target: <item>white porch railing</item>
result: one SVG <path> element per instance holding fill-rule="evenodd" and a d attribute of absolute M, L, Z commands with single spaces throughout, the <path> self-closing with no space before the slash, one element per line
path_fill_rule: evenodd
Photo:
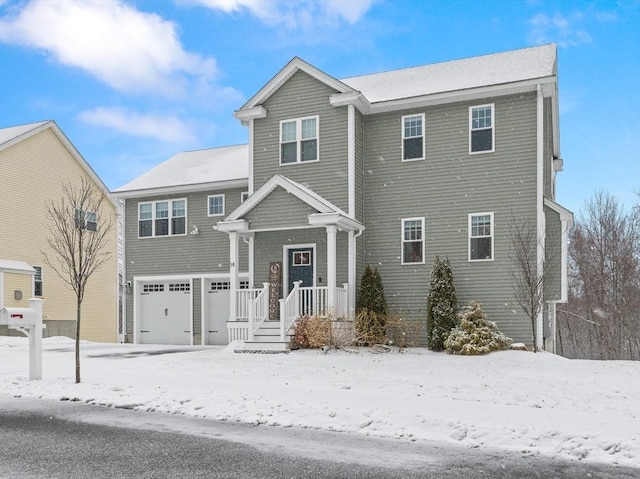
<path fill-rule="evenodd" d="M 253 300 L 249 300 L 248 308 L 249 312 L 248 321 L 248 333 L 247 341 L 253 341 L 255 332 L 259 329 L 263 322 L 267 320 L 269 316 L 269 283 L 263 283 L 263 288 Z"/>

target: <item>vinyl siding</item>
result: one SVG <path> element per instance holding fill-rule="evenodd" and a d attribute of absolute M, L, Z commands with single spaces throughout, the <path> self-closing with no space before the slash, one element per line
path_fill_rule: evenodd
<path fill-rule="evenodd" d="M 377 266 L 383 281 L 387 303 L 392 310 L 402 310 L 413 318 L 424 319 L 430 274 L 435 256 L 446 256 L 451 260 L 458 301 L 461 306 L 472 300 L 482 302 L 490 319 L 515 340 L 531 342 L 530 328 L 513 299 L 508 261 L 509 227 L 512 214 L 536 217 L 536 99 L 534 94 L 489 99 L 473 103 L 457 103 L 369 116 L 365 117 L 365 251 L 364 263 Z M 469 155 L 469 106 L 495 102 L 495 152 Z M 494 212 L 494 260 L 486 262 L 468 262 L 468 214 Z M 425 112 L 426 160 L 402 162 L 401 116 Z M 421 217 L 425 219 L 425 264 L 401 265 L 401 218 Z"/>
<path fill-rule="evenodd" d="M 283 189 L 279 187 L 273 191 L 249 212 L 244 217 L 250 224 L 250 229 L 261 229 L 289 227 L 309 226 L 308 214 L 317 213 L 316 210 L 294 196 L 288 193 Z"/>
<path fill-rule="evenodd" d="M 347 115 L 347 107 L 334 108 L 329 103 L 329 98 L 335 91 L 303 72 L 298 71 L 263 104 L 268 112 L 267 118 L 254 120 L 254 186 L 256 190 L 274 174 L 279 173 L 310 188 L 338 207 L 344 210 L 348 210 Z M 319 161 L 297 164 L 280 165 L 280 121 L 305 117 L 319 115 Z"/>
<path fill-rule="evenodd" d="M 562 233 L 562 222 L 558 213 L 545 205 L 544 210 L 546 223 L 545 228 L 546 233 L 545 248 L 546 256 L 544 278 L 544 290 L 543 292 L 545 301 L 559 301 L 561 298 L 561 255 Z"/>
<path fill-rule="evenodd" d="M 44 322 L 76 321 L 76 296 L 51 268 L 45 265 L 41 251 L 51 252 L 46 241 L 48 235 L 45 205 L 46 201 L 57 201 L 63 198 L 63 183 L 78 184 L 85 171 L 65 145 L 51 129 L 46 129 L 0 151 L 0 167 L 3 181 L 0 190 L 0 200 L 3 206 L 3 212 L 0 224 L 0 258 L 24 261 L 31 265 L 43 266 Z M 89 280 L 82 307 L 81 338 L 94 341 L 116 342 L 118 307 L 117 232 L 114 226 L 105 250 L 111 252 L 111 258 L 96 271 Z M 23 301 L 12 304 L 21 307 L 28 307 L 27 301 L 31 296 L 33 287 L 23 285 Z M 115 207 L 106 198 L 103 202 L 104 212 L 102 216 L 116 216 Z M 8 282 L 5 286 L 5 300 L 8 293 L 13 299 L 13 287 Z M 43 335 L 48 336 L 51 331 L 46 329 Z"/>

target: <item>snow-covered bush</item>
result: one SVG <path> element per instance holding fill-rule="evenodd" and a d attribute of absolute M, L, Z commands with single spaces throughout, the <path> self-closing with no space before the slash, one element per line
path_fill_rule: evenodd
<path fill-rule="evenodd" d="M 475 355 L 486 354 L 493 351 L 505 349 L 511 344 L 512 340 L 501 333 L 494 323 L 486 319 L 486 316 L 480 304 L 476 302 L 472 302 L 462 310 L 459 316 L 460 324 L 453 329 L 444 343 L 446 351 L 453 354 L 468 355 Z"/>
<path fill-rule="evenodd" d="M 427 339 L 428 347 L 435 351 L 441 351 L 446 348 L 444 344 L 452 329 L 456 326 L 457 302 L 450 261 L 446 258 L 436 257 L 431 274 L 430 281 L 427 308 Z"/>

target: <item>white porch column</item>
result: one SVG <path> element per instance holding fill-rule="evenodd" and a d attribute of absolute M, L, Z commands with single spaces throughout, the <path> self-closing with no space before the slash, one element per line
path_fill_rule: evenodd
<path fill-rule="evenodd" d="M 238 289 L 238 261 L 239 257 L 238 250 L 238 232 L 234 231 L 229 232 L 230 246 L 230 279 L 230 293 L 229 316 L 229 321 L 236 321 L 237 287 Z"/>
<path fill-rule="evenodd" d="M 326 225 L 327 237 L 327 304 L 328 310 L 335 309 L 336 305 L 335 297 L 336 291 L 336 241 L 337 227 L 334 225 Z"/>
<path fill-rule="evenodd" d="M 355 231 L 351 230 L 348 233 L 348 281 L 347 304 L 347 312 L 349 316 L 353 318 L 355 315 L 355 303 L 356 269 L 356 235 Z"/>

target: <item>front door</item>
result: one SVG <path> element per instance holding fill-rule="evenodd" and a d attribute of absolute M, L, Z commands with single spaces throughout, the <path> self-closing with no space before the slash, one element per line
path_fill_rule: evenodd
<path fill-rule="evenodd" d="M 314 249 L 311 245 L 309 247 L 289 248 L 287 261 L 288 265 L 288 293 L 293 289 L 295 281 L 301 281 L 300 287 L 314 287 Z M 305 290 L 302 295 L 300 305 L 302 314 L 312 314 L 313 291 L 309 290 Z"/>

